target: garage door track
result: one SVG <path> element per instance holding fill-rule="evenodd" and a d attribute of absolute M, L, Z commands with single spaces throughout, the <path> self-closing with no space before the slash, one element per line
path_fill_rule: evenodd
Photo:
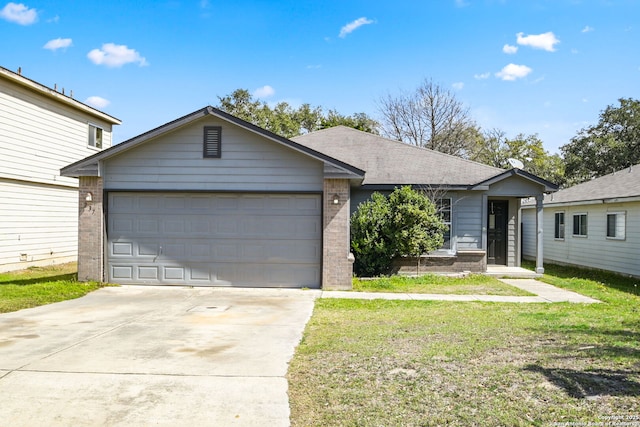
<path fill-rule="evenodd" d="M 123 286 L 102 289 L 79 299 L 0 315 L 0 419 L 3 425 L 22 426 L 131 426 L 135 425 L 186 426 L 289 426 L 289 412 L 286 375 L 287 367 L 313 309 L 313 303 L 319 291 Z"/>

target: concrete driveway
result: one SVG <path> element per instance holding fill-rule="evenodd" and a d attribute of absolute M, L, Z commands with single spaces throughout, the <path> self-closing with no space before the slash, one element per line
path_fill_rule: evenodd
<path fill-rule="evenodd" d="M 80 299 L 0 315 L 0 424 L 15 426 L 268 426 L 290 425 L 286 375 L 287 367 L 313 309 L 313 304 L 320 291 L 124 286 L 101 289 Z"/>

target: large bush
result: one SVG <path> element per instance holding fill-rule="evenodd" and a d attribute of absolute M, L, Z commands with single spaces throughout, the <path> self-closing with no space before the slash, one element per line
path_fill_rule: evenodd
<path fill-rule="evenodd" d="M 387 197 L 379 193 L 374 193 L 371 199 L 361 204 L 351 218 L 351 249 L 355 256 L 355 273 L 360 276 L 375 276 L 389 273 L 393 259 L 400 256 L 419 256 L 439 248 L 443 243 L 443 236 L 446 226 L 438 215 L 435 205 L 422 193 L 406 186 L 395 190 Z"/>

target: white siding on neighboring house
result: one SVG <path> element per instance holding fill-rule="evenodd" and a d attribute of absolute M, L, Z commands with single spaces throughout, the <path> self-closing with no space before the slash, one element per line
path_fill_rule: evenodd
<path fill-rule="evenodd" d="M 77 187 L 77 179 L 60 176 L 59 172 L 62 167 L 95 153 L 101 150 L 87 146 L 88 138 L 88 124 L 93 123 L 103 128 L 103 148 L 111 147 L 111 125 L 89 115 L 69 108 L 19 87 L 9 86 L 7 82 L 0 80 L 0 177 L 19 180 Z"/>
<path fill-rule="evenodd" d="M 77 254 L 77 218 L 78 194 L 76 189 L 4 180 L 0 178 L 0 216 L 0 271 L 8 271 L 21 268 L 26 264 L 36 265 L 75 261 Z"/>
<path fill-rule="evenodd" d="M 151 141 L 105 161 L 101 168 L 105 180 L 104 189 L 133 190 L 153 189 L 157 190 L 270 191 L 322 192 L 324 164 L 276 143 L 265 142 L 265 138 L 227 122 L 218 121 L 214 118 L 206 118 L 163 136 L 161 140 Z M 221 158 L 203 158 L 203 136 L 204 126 L 222 126 Z"/>
<path fill-rule="evenodd" d="M 102 128 L 102 148 L 108 148 L 112 142 L 112 125 L 119 121 L 36 83 L 0 68 L 0 271 L 8 271 L 31 266 L 73 261 L 77 256 L 78 179 L 60 176 L 61 168 L 101 150 L 88 145 L 89 123 Z"/>
<path fill-rule="evenodd" d="M 549 205 L 544 207 L 544 258 L 546 262 L 555 262 L 565 264 L 570 264 L 611 271 L 640 277 L 640 202 L 627 202 L 629 203 L 580 204 L 573 206 L 559 206 Z M 625 235 L 624 239 L 607 238 L 607 213 L 625 213 Z M 587 214 L 587 237 L 573 236 L 573 214 Z M 564 212 L 565 218 L 565 234 L 564 239 L 555 239 L 554 234 L 555 212 Z M 535 226 L 535 209 L 527 208 L 523 216 L 525 230 Z M 526 247 L 535 243 L 535 237 L 526 235 Z M 530 251 L 526 249 L 525 254 L 530 257 Z"/>

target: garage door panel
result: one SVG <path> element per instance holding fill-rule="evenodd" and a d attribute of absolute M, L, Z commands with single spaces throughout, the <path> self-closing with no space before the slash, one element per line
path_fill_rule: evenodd
<path fill-rule="evenodd" d="M 108 258 L 110 279 L 118 283 L 181 284 L 228 286 L 250 286 L 319 287 L 322 255 L 321 238 L 321 197 L 317 195 L 283 194 L 186 194 L 176 195 L 137 193 L 111 193 L 109 200 Z"/>
<path fill-rule="evenodd" d="M 153 281 L 158 280 L 160 276 L 159 271 L 159 267 L 155 266 L 137 266 L 137 278 L 141 280 L 149 280 Z"/>

